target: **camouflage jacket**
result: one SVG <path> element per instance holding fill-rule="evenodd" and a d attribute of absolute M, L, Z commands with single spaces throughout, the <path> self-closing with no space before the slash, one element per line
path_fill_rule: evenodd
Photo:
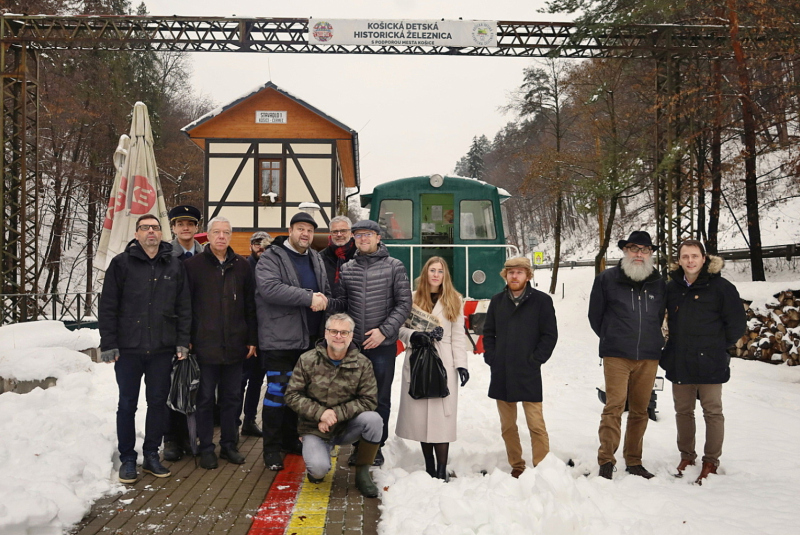
<path fill-rule="evenodd" d="M 298 431 L 300 435 L 312 434 L 327 439 L 345 432 L 347 422 L 362 412 L 375 410 L 377 406 L 377 385 L 371 362 L 363 355 L 355 344 L 351 344 L 347 354 L 338 366 L 334 365 L 328 357 L 325 340 L 320 340 L 315 348 L 301 355 L 294 369 L 285 394 L 285 403 L 298 414 Z M 319 430 L 318 425 L 321 416 L 328 408 L 333 409 L 338 421 L 327 434 Z"/>

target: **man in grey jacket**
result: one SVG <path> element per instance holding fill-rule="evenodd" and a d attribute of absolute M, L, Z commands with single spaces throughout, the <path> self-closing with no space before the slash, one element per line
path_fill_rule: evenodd
<path fill-rule="evenodd" d="M 335 289 L 337 301 L 334 307 L 339 307 L 338 298 L 346 301 L 346 310 L 355 322 L 354 341 L 362 347 L 362 352 L 372 363 L 378 387 L 378 403 L 377 410 L 384 422 L 381 444 L 385 443 L 388 433 L 388 423 L 391 406 L 391 386 L 393 381 L 399 329 L 403 325 L 411 310 L 412 300 L 409 281 L 402 261 L 391 257 L 385 245 L 380 242 L 380 227 L 375 221 L 363 220 L 353 225 L 352 230 L 358 251 L 353 259 L 342 266 L 340 273 L 340 285 Z M 379 449 L 375 459 L 375 466 L 383 465 L 383 455 Z M 357 454 L 357 449 L 351 458 L 354 464 Z"/>
<path fill-rule="evenodd" d="M 262 254 L 255 269 L 259 346 L 263 353 L 268 385 L 262 408 L 263 455 L 265 464 L 271 471 L 283 470 L 282 449 L 288 453 L 301 454 L 302 450 L 297 431 L 297 416 L 284 402 L 286 387 L 299 356 L 312 348 L 323 332 L 324 314 L 330 292 L 325 266 L 318 253 L 310 248 L 317 225 L 312 216 L 301 211 L 291 219 L 288 236 L 278 236 Z"/>

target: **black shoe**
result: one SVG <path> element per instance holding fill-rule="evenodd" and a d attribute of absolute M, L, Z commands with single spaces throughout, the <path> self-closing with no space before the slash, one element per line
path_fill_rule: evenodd
<path fill-rule="evenodd" d="M 262 437 L 263 435 L 261 430 L 258 426 L 254 419 L 246 419 L 243 423 L 241 427 L 241 434 L 245 436 Z"/>
<path fill-rule="evenodd" d="M 164 461 L 173 462 L 179 461 L 183 456 L 183 449 L 175 442 L 169 441 L 164 443 L 163 453 L 163 457 Z"/>
<path fill-rule="evenodd" d="M 380 447 L 377 452 L 374 460 L 372 465 L 378 467 L 382 466 L 383 465 L 385 460 Z"/>
<path fill-rule="evenodd" d="M 161 464 L 158 453 L 154 452 L 155 453 L 145 453 L 142 465 L 143 472 L 151 473 L 156 477 L 163 478 L 171 476 L 171 472 Z"/>
<path fill-rule="evenodd" d="M 600 465 L 599 476 L 610 480 L 612 479 L 615 468 L 612 462 L 608 462 Z"/>
<path fill-rule="evenodd" d="M 199 466 L 207 470 L 210 470 L 218 468 L 218 462 L 216 454 L 212 449 L 208 451 L 204 451 L 200 453 L 200 459 Z"/>
<path fill-rule="evenodd" d="M 349 466 L 355 466 L 358 453 L 358 444 L 355 444 L 349 457 L 348 458 L 348 462 L 347 460 Z"/>
<path fill-rule="evenodd" d="M 235 448 L 221 448 L 220 453 L 220 458 L 228 460 L 231 463 L 239 465 L 244 464 L 246 461 L 245 457 Z"/>
<path fill-rule="evenodd" d="M 263 457 L 265 465 L 268 469 L 274 471 L 278 471 L 283 470 L 284 466 L 283 463 L 283 459 L 280 452 L 264 452 Z"/>
<path fill-rule="evenodd" d="M 648 471 L 641 465 L 634 465 L 626 467 L 626 472 L 630 473 L 630 474 L 642 477 L 646 479 L 650 479 L 656 476 Z"/>
<path fill-rule="evenodd" d="M 119 471 L 119 480 L 121 483 L 130 484 L 135 483 L 138 477 L 138 474 L 136 468 L 136 461 L 126 461 L 121 464 Z"/>
<path fill-rule="evenodd" d="M 310 483 L 315 484 L 321 483 L 324 479 L 324 477 L 322 478 L 317 478 L 313 477 L 310 473 L 307 473 L 307 478 Z"/>
<path fill-rule="evenodd" d="M 441 465 L 437 467 L 436 476 L 436 478 L 441 479 L 446 483 L 449 482 L 450 477 L 449 476 L 446 465 Z"/>

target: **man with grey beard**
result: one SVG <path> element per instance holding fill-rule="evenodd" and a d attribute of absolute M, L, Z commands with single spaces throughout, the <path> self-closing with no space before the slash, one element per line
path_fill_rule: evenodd
<path fill-rule="evenodd" d="M 647 410 L 664 342 L 661 329 L 665 311 L 665 281 L 654 267 L 652 255 L 654 248 L 650 235 L 643 231 L 634 231 L 627 240 L 620 240 L 618 244 L 625 254 L 619 265 L 607 270 L 596 277 L 591 293 L 588 314 L 591 326 L 600 339 L 599 356 L 603 359 L 606 395 L 606 402 L 601 418 L 599 433 L 600 446 L 598 452 L 599 476 L 612 480 L 616 460 L 615 456 L 621 437 L 621 417 L 627 403 L 629 409 L 623 453 L 628 473 L 649 479 L 655 477 L 642 466 L 643 437 L 648 423 Z"/>

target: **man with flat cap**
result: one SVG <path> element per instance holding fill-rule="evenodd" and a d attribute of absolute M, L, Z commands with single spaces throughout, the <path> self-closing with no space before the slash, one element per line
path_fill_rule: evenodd
<path fill-rule="evenodd" d="M 175 236 L 171 243 L 172 247 L 171 255 L 181 260 L 185 260 L 203 251 L 204 246 L 194 239 L 199 229 L 199 222 L 201 218 L 201 213 L 199 209 L 190 205 L 179 205 L 170 210 L 168 215 L 172 232 Z M 164 437 L 164 459 L 171 462 L 180 460 L 184 454 L 191 454 L 191 447 L 186 416 L 168 407 Z"/>
<path fill-rule="evenodd" d="M 629 408 L 623 453 L 628 473 L 648 479 L 655 477 L 642 466 L 643 437 L 648 423 L 647 411 L 664 341 L 661 329 L 665 313 L 666 283 L 654 266 L 652 255 L 655 247 L 646 231 L 634 231 L 627 240 L 619 240 L 618 245 L 624 254 L 618 265 L 596 276 L 591 293 L 588 315 L 591 326 L 600 339 L 599 352 L 604 369 L 606 401 L 599 428 L 600 447 L 598 452 L 599 476 L 612 480 L 616 460 L 614 455 L 621 440 L 621 417 L 627 403 Z"/>
<path fill-rule="evenodd" d="M 529 282 L 534 277 L 530 260 L 526 257 L 514 257 L 506 261 L 500 275 L 506 282 L 506 287 L 499 293 L 493 296 L 488 307 L 483 334 L 485 352 L 484 359 L 491 369 L 491 379 L 488 393 L 489 397 L 496 400 L 501 426 L 501 434 L 504 441 L 512 477 L 519 478 L 526 468 L 517 425 L 517 404 L 521 401 L 531 439 L 533 466 L 538 465 L 550 451 L 549 440 L 543 414 L 543 391 L 541 367 L 550 359 L 558 339 L 557 321 L 552 299 L 549 295 L 533 288 Z"/>
<path fill-rule="evenodd" d="M 257 356 L 244 361 L 241 387 L 242 393 L 244 420 L 237 423 L 241 426 L 241 434 L 246 436 L 261 437 L 262 432 L 256 421 L 258 405 L 261 398 L 261 388 L 265 374 L 262 362 L 262 350 L 257 350 Z M 258 231 L 252 234 L 250 241 L 250 248 L 251 252 L 247 260 L 254 273 L 259 260 L 265 248 L 269 246 L 272 240 L 271 236 L 266 231 Z"/>
<path fill-rule="evenodd" d="M 353 258 L 341 267 L 339 285 L 334 289 L 337 302 L 333 303 L 334 311 L 345 311 L 355 320 L 354 341 L 363 348 L 362 352 L 372 363 L 378 387 L 378 403 L 377 410 L 384 422 L 381 445 L 385 443 L 388 436 L 388 423 L 391 407 L 391 387 L 394 375 L 398 333 L 411 311 L 412 299 L 409 282 L 405 268 L 401 261 L 390 256 L 387 248 L 381 241 L 381 227 L 372 220 L 362 220 L 352 226 L 357 252 Z M 379 448 L 374 461 L 376 466 L 382 465 L 384 458 Z M 358 455 L 356 447 L 350 459 L 350 464 L 354 464 Z M 339 297 L 345 301 L 346 310 L 339 310 Z"/>
<path fill-rule="evenodd" d="M 263 455 L 265 464 L 271 471 L 283 470 L 282 450 L 294 454 L 303 454 L 298 434 L 296 413 L 285 405 L 284 394 L 296 363 L 301 354 L 312 349 L 323 333 L 325 312 L 330 292 L 325 266 L 318 253 L 310 248 L 317 224 L 311 214 L 300 212 L 292 216 L 287 236 L 278 236 L 262 254 L 255 268 L 259 347 L 262 353 L 268 383 L 262 409 Z"/>
<path fill-rule="evenodd" d="M 198 242 L 195 237 L 199 229 L 199 223 L 202 217 L 200 210 L 193 206 L 187 205 L 181 205 L 173 208 L 168 215 L 172 232 L 175 236 L 172 242 L 172 255 L 184 260 L 203 251 L 203 245 Z"/>

